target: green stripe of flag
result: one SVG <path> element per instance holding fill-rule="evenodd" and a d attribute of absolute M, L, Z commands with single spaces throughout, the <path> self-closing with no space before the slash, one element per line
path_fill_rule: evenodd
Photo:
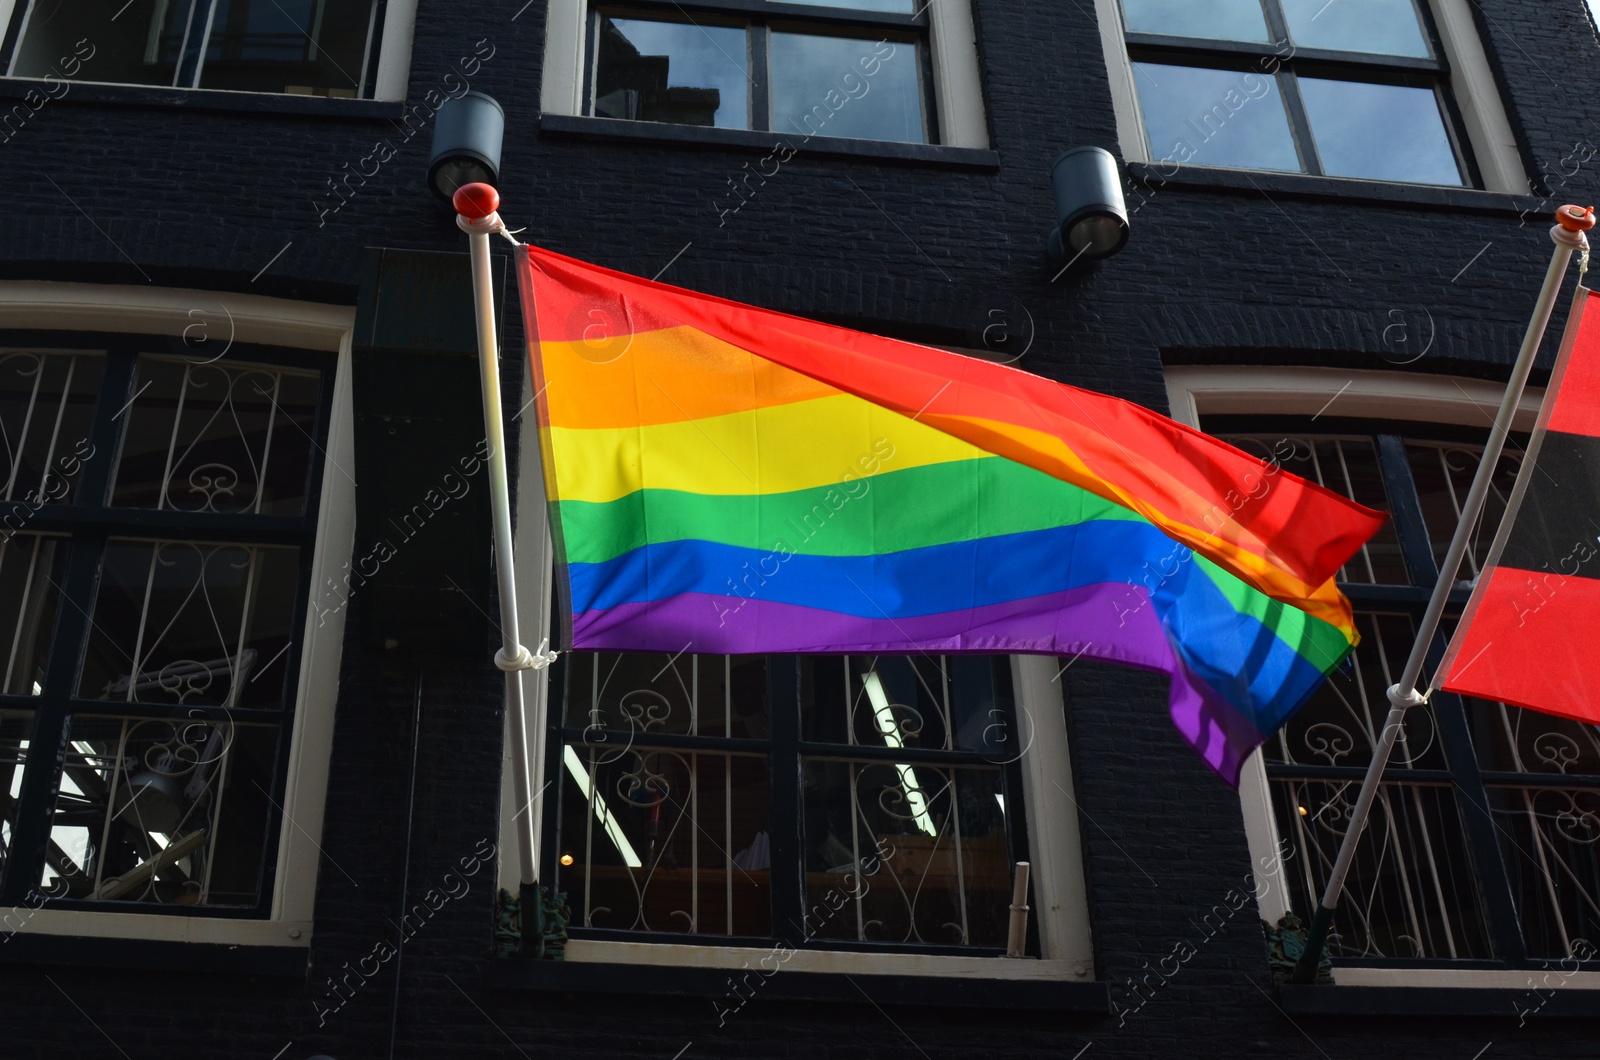
<path fill-rule="evenodd" d="M 1073 485 L 1000 456 L 890 471 L 829 486 L 770 495 L 720 496 L 668 490 L 642 490 L 606 503 L 564 500 L 559 505 L 568 563 L 600 563 L 644 545 L 679 540 L 698 540 L 763 550 L 782 546 L 793 553 L 826 556 L 873 555 L 1101 520 L 1144 521 L 1142 516 Z"/>

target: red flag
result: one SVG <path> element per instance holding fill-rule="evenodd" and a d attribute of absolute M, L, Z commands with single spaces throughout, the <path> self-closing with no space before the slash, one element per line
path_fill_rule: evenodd
<path fill-rule="evenodd" d="M 1600 725 L 1600 312 L 1595 293 L 1579 288 L 1541 413 L 1486 566 L 1477 581 L 1466 612 L 1444 660 L 1438 685 L 1448 691 L 1495 700 Z"/>

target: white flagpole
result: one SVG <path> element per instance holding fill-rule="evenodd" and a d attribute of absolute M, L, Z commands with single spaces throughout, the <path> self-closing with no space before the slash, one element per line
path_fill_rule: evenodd
<path fill-rule="evenodd" d="M 1588 255 L 1588 243 L 1584 233 L 1596 224 L 1593 210 L 1568 205 L 1560 208 L 1550 234 L 1556 247 L 1489 438 L 1450 545 L 1440 567 L 1439 576 L 1399 681 L 1386 691 L 1391 707 L 1376 746 L 1320 904 L 1307 931 L 1307 944 L 1290 980 L 1295 983 L 1314 983 L 1336 909 L 1383 774 L 1395 744 L 1406 709 L 1427 702 L 1416 687 L 1431 644 L 1485 502 L 1492 479 L 1574 250 Z"/>
<path fill-rule="evenodd" d="M 500 387 L 494 304 L 489 263 L 489 235 L 506 231 L 497 211 L 500 197 L 490 185 L 478 183 L 462 186 L 453 197 L 458 226 L 469 235 L 486 436 L 490 449 L 488 469 L 496 571 L 498 580 L 502 644 L 493 661 L 504 673 L 511 734 L 514 797 L 520 809 L 516 819 L 521 907 L 525 932 L 534 921 L 538 901 L 536 839 L 533 827 L 530 756 L 521 671 L 544 669 L 556 656 L 548 648 L 547 618 L 541 615 L 540 626 L 543 635 L 538 652 L 531 652 L 520 643 L 505 440 Z"/>

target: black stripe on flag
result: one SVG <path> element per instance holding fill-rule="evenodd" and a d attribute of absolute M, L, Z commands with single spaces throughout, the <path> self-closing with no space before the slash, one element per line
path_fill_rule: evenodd
<path fill-rule="evenodd" d="M 1498 564 L 1502 566 L 1533 571 L 1549 571 L 1571 576 L 1600 579 L 1600 438 L 1547 430 L 1541 441 L 1535 468 Z"/>

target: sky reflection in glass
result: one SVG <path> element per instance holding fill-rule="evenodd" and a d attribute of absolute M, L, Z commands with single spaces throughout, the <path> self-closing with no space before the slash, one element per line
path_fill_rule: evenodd
<path fill-rule="evenodd" d="M 1330 175 L 1428 184 L 1461 185 L 1463 181 L 1433 89 L 1301 77 L 1299 86 L 1324 171 Z"/>
<path fill-rule="evenodd" d="M 1135 77 L 1152 158 L 1205 165 L 1294 172 L 1301 169 L 1283 102 L 1274 79 L 1257 73 L 1144 63 L 1134 63 Z"/>

